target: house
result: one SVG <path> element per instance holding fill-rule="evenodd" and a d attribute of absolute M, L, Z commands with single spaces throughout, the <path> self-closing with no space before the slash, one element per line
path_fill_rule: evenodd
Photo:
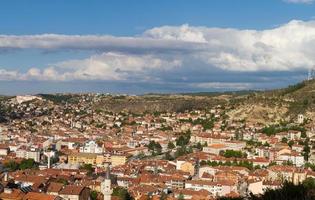
<path fill-rule="evenodd" d="M 46 193 L 52 195 L 58 195 L 58 194 L 62 189 L 64 185 L 61 183 L 51 182 L 48 186 Z"/>
<path fill-rule="evenodd" d="M 212 195 L 209 191 L 205 190 L 201 190 L 197 191 L 190 189 L 183 189 L 181 190 L 175 190 L 173 191 L 175 199 L 180 199 L 181 195 L 185 200 L 207 200 L 211 199 Z"/>
<path fill-rule="evenodd" d="M 103 153 L 103 148 L 98 145 L 95 141 L 88 141 L 90 142 L 86 142 L 83 147 L 80 147 L 80 152 L 85 153 L 94 153 L 98 154 Z"/>
<path fill-rule="evenodd" d="M 59 192 L 59 196 L 63 198 L 65 200 L 89 200 L 90 196 L 90 189 L 86 187 L 82 186 L 72 185 L 67 185 Z"/>
<path fill-rule="evenodd" d="M 250 179 L 252 180 L 248 180 L 248 193 L 251 193 L 255 195 L 262 194 L 263 192 L 263 181 L 258 179 Z"/>
<path fill-rule="evenodd" d="M 194 175 L 195 173 L 195 164 L 190 161 L 182 160 L 177 160 L 176 163 L 176 169 L 179 170 L 186 172 L 188 172 L 191 174 L 189 175 Z"/>
<path fill-rule="evenodd" d="M 69 164 L 90 164 L 94 166 L 102 166 L 104 161 L 104 156 L 100 154 L 90 153 L 73 153 L 68 156 L 68 160 Z"/>
<path fill-rule="evenodd" d="M 23 198 L 22 200 L 62 200 L 62 198 L 58 196 L 54 195 L 51 195 L 42 193 L 32 192 L 28 192 Z"/>
<path fill-rule="evenodd" d="M 16 156 L 17 158 L 32 159 L 36 162 L 39 162 L 40 160 L 40 151 L 37 149 L 33 149 L 27 150 L 29 149 L 18 149 L 16 152 Z"/>
<path fill-rule="evenodd" d="M 3 192 L 0 195 L 0 199 L 3 200 L 23 200 L 24 195 L 25 195 L 21 190 L 17 189 L 13 189 L 5 188 Z"/>
<path fill-rule="evenodd" d="M 237 186 L 231 181 L 216 181 L 218 182 L 203 180 L 189 180 L 185 182 L 185 188 L 195 190 L 195 191 L 206 190 L 216 196 L 224 196 L 229 193 L 233 191 L 237 192 Z"/>

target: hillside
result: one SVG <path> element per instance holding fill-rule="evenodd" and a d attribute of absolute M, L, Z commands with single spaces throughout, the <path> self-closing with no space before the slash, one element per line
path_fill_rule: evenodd
<path fill-rule="evenodd" d="M 139 96 L 113 95 L 101 95 L 79 94 L 38 94 L 44 99 L 56 105 L 77 105 L 84 101 L 86 106 L 97 110 L 101 110 L 115 112 L 127 111 L 132 113 L 159 112 L 183 112 L 187 110 L 201 110 L 213 108 L 214 106 L 221 105 L 226 107 L 226 112 L 232 119 L 243 120 L 265 124 L 278 122 L 282 120 L 290 121 L 295 120 L 298 114 L 302 114 L 311 119 L 315 116 L 315 80 L 310 81 L 304 81 L 295 85 L 290 86 L 286 88 L 261 92 L 257 91 L 248 91 L 217 93 L 196 93 L 172 95 L 164 94 L 165 95 L 155 94 L 151 94 Z M 2 106 L 0 110 L 0 116 L 6 116 L 9 114 L 5 110 L 6 106 Z M 6 102 L 10 97 L 0 96 L 0 101 Z"/>
<path fill-rule="evenodd" d="M 214 97 L 202 96 L 173 95 L 172 95 L 146 95 L 142 96 L 128 96 L 108 97 L 104 98 L 100 101 L 95 104 L 96 109 L 101 109 L 108 110 L 113 112 L 128 111 L 133 113 L 154 112 L 183 112 L 186 110 L 192 110 L 197 109 L 201 110 L 215 106 L 219 104 L 227 104 L 230 97 L 218 96 Z"/>
<path fill-rule="evenodd" d="M 240 119 L 245 119 L 249 121 L 255 122 L 268 123 L 278 122 L 281 120 L 295 120 L 298 114 L 303 114 L 309 118 L 313 118 L 315 115 L 315 79 L 310 81 L 304 81 L 300 83 L 293 85 L 287 87 L 282 89 L 272 90 L 264 92 L 254 92 L 248 95 L 242 97 L 238 99 L 231 99 L 230 102 L 234 109 L 231 109 L 227 114 L 233 118 Z"/>

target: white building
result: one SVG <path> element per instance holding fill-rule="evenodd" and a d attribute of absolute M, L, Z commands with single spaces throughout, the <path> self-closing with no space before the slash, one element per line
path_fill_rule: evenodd
<path fill-rule="evenodd" d="M 86 143 L 85 144 L 83 147 L 80 147 L 80 152 L 85 153 L 103 153 L 103 148 L 98 146 L 98 144 L 94 141 L 90 141 Z"/>
<path fill-rule="evenodd" d="M 287 161 L 292 162 L 294 166 L 300 167 L 304 165 L 305 164 L 304 157 L 301 155 L 294 153 L 288 153 L 280 155 L 279 155 L 277 160 L 280 162 L 284 162 Z"/>
<path fill-rule="evenodd" d="M 106 176 L 104 180 L 104 181 L 101 182 L 101 191 L 104 197 L 104 200 L 111 200 L 111 196 L 113 192 L 113 190 L 111 188 L 110 170 L 108 166 L 107 169 Z"/>
<path fill-rule="evenodd" d="M 224 196 L 229 193 L 233 191 L 236 192 L 237 190 L 237 186 L 232 183 L 234 182 L 228 181 L 224 181 L 216 182 L 204 180 L 189 180 L 185 182 L 185 188 L 187 189 L 191 189 L 197 191 L 202 190 L 206 190 L 212 193 L 213 195 L 218 196 Z"/>
<path fill-rule="evenodd" d="M 40 151 L 38 150 L 30 150 L 18 149 L 16 152 L 16 157 L 20 158 L 29 159 L 33 159 L 35 162 L 39 162 L 40 160 Z"/>
<path fill-rule="evenodd" d="M 297 122 L 300 124 L 304 123 L 304 115 L 303 114 L 299 114 L 298 117 Z"/>
<path fill-rule="evenodd" d="M 248 183 L 248 193 L 251 193 L 255 195 L 262 194 L 263 192 L 263 181 L 261 180 L 257 180 L 251 179 L 253 180 L 249 180 Z"/>

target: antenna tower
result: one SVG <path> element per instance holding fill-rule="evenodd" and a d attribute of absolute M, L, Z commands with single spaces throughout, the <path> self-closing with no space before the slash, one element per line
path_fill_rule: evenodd
<path fill-rule="evenodd" d="M 307 80 L 314 80 L 315 78 L 315 66 L 313 66 L 313 67 L 309 69 L 308 73 L 308 77 Z"/>

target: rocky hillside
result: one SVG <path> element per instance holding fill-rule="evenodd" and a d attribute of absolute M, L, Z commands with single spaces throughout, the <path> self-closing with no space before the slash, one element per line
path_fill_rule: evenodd
<path fill-rule="evenodd" d="M 233 119 L 245 120 L 254 122 L 267 123 L 279 122 L 281 119 L 286 121 L 295 120 L 298 114 L 302 114 L 311 119 L 315 117 L 315 80 L 311 81 L 306 81 L 290 86 L 286 88 L 261 92 L 250 91 L 222 93 L 201 93 L 173 95 L 155 95 L 153 94 L 140 96 L 108 95 L 72 94 L 40 94 L 39 96 L 55 105 L 59 105 L 63 104 L 61 107 L 68 105 L 78 105 L 96 110 L 104 110 L 114 112 L 128 111 L 133 113 L 156 112 L 182 112 L 195 109 L 204 110 L 218 105 L 222 105 L 226 107 L 226 113 Z M 0 117 L 16 114 L 15 110 L 9 114 L 10 106 L 2 102 L 8 101 L 8 97 L 0 97 Z"/>
<path fill-rule="evenodd" d="M 311 119 L 315 116 L 315 79 L 310 81 L 304 81 L 295 85 L 290 86 L 286 88 L 275 90 L 268 91 L 264 92 L 254 92 L 251 94 L 231 99 L 230 102 L 234 107 L 228 113 L 228 115 L 234 118 L 241 119 L 245 119 L 249 121 L 265 123 L 271 123 L 278 122 L 281 120 L 295 120 L 298 114 L 303 114 L 307 117 Z"/>
<path fill-rule="evenodd" d="M 143 96 L 121 96 L 107 97 L 96 103 L 95 106 L 97 109 L 101 109 L 108 110 L 113 112 L 128 111 L 133 113 L 154 112 L 183 112 L 187 110 L 201 109 L 199 110 L 210 108 L 219 104 L 227 104 L 230 97 L 224 96 L 217 96 L 213 97 L 201 96 L 174 95 L 145 95 Z"/>

